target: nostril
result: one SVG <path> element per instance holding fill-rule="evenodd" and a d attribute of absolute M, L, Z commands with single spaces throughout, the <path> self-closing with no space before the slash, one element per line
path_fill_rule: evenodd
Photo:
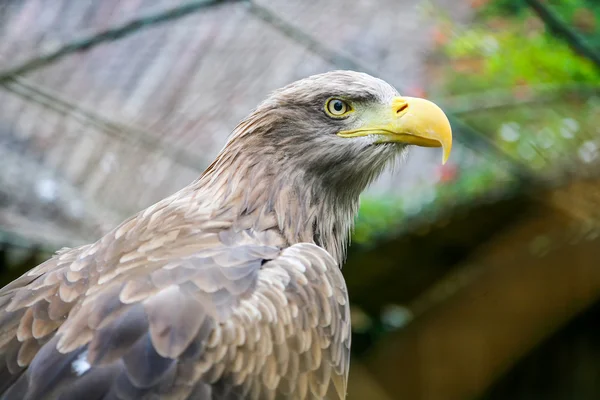
<path fill-rule="evenodd" d="M 408 109 L 408 104 L 406 103 L 404 103 L 400 105 L 397 108 L 397 109 L 396 113 L 399 114 L 405 110 L 407 107 Z"/>

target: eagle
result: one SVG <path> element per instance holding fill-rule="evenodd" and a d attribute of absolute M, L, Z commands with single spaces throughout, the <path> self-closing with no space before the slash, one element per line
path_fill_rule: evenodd
<path fill-rule="evenodd" d="M 220 152 L 200 177 L 176 193 L 135 214 L 94 243 L 60 251 L 0 290 L 0 400 L 103 399 L 345 399 L 350 357 L 351 332 L 348 294 L 341 269 L 361 193 L 391 162 L 412 146 L 442 147 L 444 163 L 450 153 L 452 141 L 451 125 L 443 111 L 429 100 L 401 96 L 390 84 L 367 74 L 351 71 L 333 71 L 305 78 L 276 90 L 237 126 Z"/>

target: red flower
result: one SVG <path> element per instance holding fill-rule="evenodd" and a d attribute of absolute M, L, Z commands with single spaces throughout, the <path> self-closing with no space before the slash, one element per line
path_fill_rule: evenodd
<path fill-rule="evenodd" d="M 531 89 L 528 85 L 527 81 L 523 78 L 519 78 L 515 83 L 515 85 L 513 89 L 513 93 L 516 99 L 521 100 L 522 100 L 528 97 L 531 93 Z"/>
<path fill-rule="evenodd" d="M 489 1 L 490 0 L 470 0 L 470 6 L 475 9 L 480 8 L 486 5 Z"/>
<path fill-rule="evenodd" d="M 438 27 L 434 27 L 432 32 L 433 42 L 436 47 L 441 47 L 445 45 L 446 45 L 449 40 L 449 33 L 447 28 L 442 26 L 436 26 Z"/>
<path fill-rule="evenodd" d="M 415 97 L 426 98 L 427 96 L 426 90 L 422 87 L 418 86 L 414 86 L 406 89 L 406 94 L 412 97 Z"/>
<path fill-rule="evenodd" d="M 458 167 L 454 164 L 447 163 L 447 164 L 438 167 L 436 173 L 437 178 L 440 183 L 446 183 L 450 182 L 455 181 L 459 174 Z"/>

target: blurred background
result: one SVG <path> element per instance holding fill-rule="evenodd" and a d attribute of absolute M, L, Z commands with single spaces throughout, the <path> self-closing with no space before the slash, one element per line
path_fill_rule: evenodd
<path fill-rule="evenodd" d="M 441 167 L 439 151 L 415 149 L 406 163 L 385 174 L 364 196 L 345 272 L 352 302 L 353 350 L 349 399 L 483 399 L 600 399 L 600 25 L 600 3 L 596 0 L 239 0 L 0 0 L 0 287 L 60 249 L 93 241 L 131 214 L 176 191 L 198 176 L 220 149 L 235 124 L 273 90 L 299 78 L 333 69 L 363 70 L 386 79 L 404 94 L 429 97 L 448 111 L 454 128 L 455 146 L 449 163 Z"/>

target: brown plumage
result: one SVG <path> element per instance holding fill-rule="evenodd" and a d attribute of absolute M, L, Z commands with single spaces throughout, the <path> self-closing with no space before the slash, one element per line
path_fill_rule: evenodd
<path fill-rule="evenodd" d="M 347 290 L 340 269 L 360 192 L 408 143 L 427 146 L 443 145 L 447 156 L 451 140 L 448 122 L 439 109 L 424 100 L 401 98 L 391 86 L 368 75 L 345 71 L 336 71 L 301 80 L 274 93 L 236 128 L 226 146 L 202 176 L 187 187 L 132 217 L 93 244 L 59 251 L 55 256 L 0 290 L 0 399 L 344 399 L 346 392 L 351 338 Z"/>

